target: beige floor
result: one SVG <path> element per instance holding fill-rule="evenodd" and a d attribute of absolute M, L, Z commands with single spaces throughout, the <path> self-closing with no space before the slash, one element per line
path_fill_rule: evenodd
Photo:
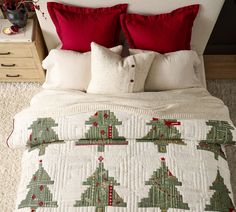
<path fill-rule="evenodd" d="M 14 201 L 16 193 L 17 186 L 20 176 L 20 166 L 22 151 L 20 150 L 13 150 L 8 148 L 5 141 L 12 129 L 12 122 L 14 114 L 21 110 L 28 105 L 30 100 L 34 94 L 40 90 L 40 84 L 22 83 L 17 84 L 9 83 L 0 83 L 0 162 L 1 160 L 0 167 L 0 212 L 12 212 L 14 207 Z"/>
<path fill-rule="evenodd" d="M 40 90 L 40 85 L 32 83 L 21 83 L 17 84 L 11 83 L 0 83 L 0 162 L 0 212 L 11 212 L 14 206 L 14 202 L 17 186 L 20 176 L 20 163 L 22 151 L 20 150 L 12 150 L 7 147 L 5 141 L 7 136 L 10 132 L 12 128 L 12 119 L 15 113 L 21 110 L 28 105 L 30 100 L 32 96 Z M 221 97 L 230 108 L 231 117 L 236 125 L 236 81 L 228 81 L 222 82 L 212 81 L 208 83 L 208 87 L 211 93 L 216 96 Z M 227 149 L 227 154 L 230 167 L 232 173 L 236 174 L 236 148 L 231 147 Z M 236 177 L 232 179 L 232 184 L 234 188 L 236 195 Z"/>

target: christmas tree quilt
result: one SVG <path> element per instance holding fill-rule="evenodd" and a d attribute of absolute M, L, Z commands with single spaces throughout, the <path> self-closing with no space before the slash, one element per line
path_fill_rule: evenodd
<path fill-rule="evenodd" d="M 201 212 L 208 211 L 231 212 L 236 211 L 234 204 L 226 153 L 225 146 L 235 145 L 236 137 L 236 130 L 230 119 L 222 117 L 222 119 L 209 112 L 208 119 L 202 117 L 200 112 L 192 115 L 175 112 L 168 115 L 159 113 L 159 109 L 147 109 L 115 104 L 86 104 L 71 105 L 53 109 L 38 109 L 32 107 L 18 114 L 15 118 L 14 129 L 8 141 L 9 148 L 25 148 L 22 160 L 22 174 L 17 196 L 15 211 L 20 212 L 133 212 L 159 212 L 184 211 Z"/>

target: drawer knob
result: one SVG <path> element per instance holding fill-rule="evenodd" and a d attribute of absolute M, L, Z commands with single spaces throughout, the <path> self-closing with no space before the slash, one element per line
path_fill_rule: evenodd
<path fill-rule="evenodd" d="M 1 53 L 0 51 L 0 55 L 8 55 L 12 53 L 10 52 L 3 52 Z"/>
<path fill-rule="evenodd" d="M 1 64 L 2 67 L 15 67 L 16 64 Z"/>
<path fill-rule="evenodd" d="M 18 74 L 14 75 L 6 74 L 6 77 L 20 77 L 20 75 Z"/>

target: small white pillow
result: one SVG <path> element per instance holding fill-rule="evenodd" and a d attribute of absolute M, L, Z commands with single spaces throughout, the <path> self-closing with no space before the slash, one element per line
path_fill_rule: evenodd
<path fill-rule="evenodd" d="M 172 52 L 170 53 L 162 54 L 155 52 L 155 57 L 145 83 L 145 91 L 154 91 L 180 89 L 185 88 L 196 87 L 200 87 L 200 82 L 195 72 L 196 68 L 201 62 L 196 52 L 191 50 L 182 50 L 180 51 Z M 130 54 L 134 55 L 138 53 L 145 52 L 150 52 L 150 51 L 134 49 L 130 49 Z"/>
<path fill-rule="evenodd" d="M 91 80 L 88 87 L 87 92 L 90 93 L 105 94 L 124 93 L 139 92 L 144 91 L 144 84 L 150 67 L 155 55 L 154 53 L 142 53 L 127 57 L 128 58 L 123 58 L 118 54 L 115 53 L 110 50 L 95 43 L 91 43 L 92 58 L 91 62 Z"/>
<path fill-rule="evenodd" d="M 69 50 L 53 49 L 45 59 L 42 63 L 43 69 L 47 69 L 46 78 L 45 82 L 42 87 L 48 89 L 73 89 L 77 90 L 86 91 L 91 78 L 91 52 L 82 53 Z M 120 55 L 122 51 L 122 47 L 121 45 L 110 49 Z"/>

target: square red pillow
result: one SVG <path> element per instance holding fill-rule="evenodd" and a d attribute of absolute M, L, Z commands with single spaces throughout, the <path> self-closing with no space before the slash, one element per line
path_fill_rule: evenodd
<path fill-rule="evenodd" d="M 72 50 L 76 51 L 85 52 L 90 51 L 90 46 L 91 42 L 95 42 L 99 44 L 109 48 L 117 45 L 119 39 L 119 35 L 121 30 L 120 21 L 120 14 L 125 13 L 127 9 L 128 4 L 122 4 L 116 5 L 112 7 L 100 8 L 86 8 L 68 5 L 63 4 L 54 2 L 48 2 L 47 5 L 49 13 L 53 22 L 55 26 L 59 37 L 62 43 L 62 49 Z"/>
<path fill-rule="evenodd" d="M 122 14 L 120 18 L 122 27 L 130 47 L 131 48 L 149 50 L 155 51 L 161 53 L 166 53 L 181 50 L 190 50 L 190 44 L 193 24 L 196 17 L 199 9 L 199 5 L 197 4 L 180 8 L 168 13 L 163 14 L 146 16 L 137 14 Z"/>

